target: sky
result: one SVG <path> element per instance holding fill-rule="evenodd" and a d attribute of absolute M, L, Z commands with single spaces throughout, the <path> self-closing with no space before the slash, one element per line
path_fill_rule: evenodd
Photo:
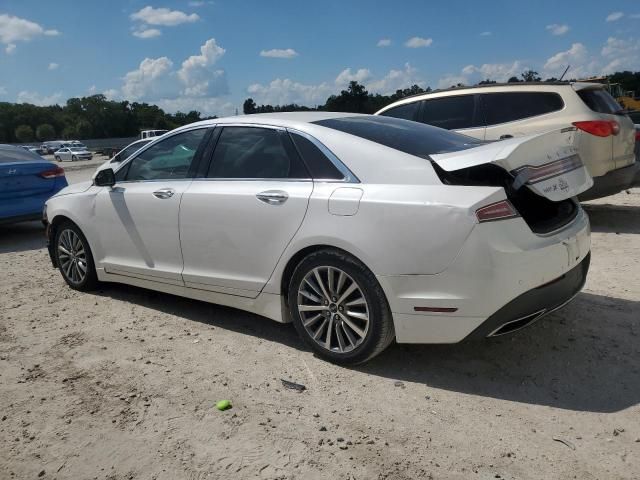
<path fill-rule="evenodd" d="M 64 104 L 68 98 L 101 93 L 112 99 L 155 103 L 170 112 L 196 110 L 207 115 L 228 115 L 242 109 L 242 102 L 250 96 L 259 104 L 295 103 L 312 106 L 324 103 L 329 95 L 340 92 L 352 79 L 364 84 L 370 92 L 388 94 L 414 84 L 440 89 L 457 83 L 472 84 L 487 78 L 500 82 L 531 68 L 544 78 L 561 75 L 567 65 L 571 65 L 567 78 L 579 78 L 622 70 L 640 70 L 640 2 L 636 0 L 495 1 L 341 0 L 268 0 L 188 0 L 178 1 L 140 0 L 0 0 L 0 101 L 38 104 Z"/>

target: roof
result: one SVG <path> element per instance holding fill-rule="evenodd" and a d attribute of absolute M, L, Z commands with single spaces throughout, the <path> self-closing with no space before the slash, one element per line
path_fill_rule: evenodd
<path fill-rule="evenodd" d="M 297 125 L 307 124 L 322 120 L 337 118 L 358 116 L 362 114 L 343 112 L 309 111 L 302 112 L 289 112 L 265 113 L 241 115 L 204 120 L 184 126 L 191 127 L 198 125 L 210 125 L 235 123 L 242 124 L 257 124 L 286 127 L 294 127 Z"/>

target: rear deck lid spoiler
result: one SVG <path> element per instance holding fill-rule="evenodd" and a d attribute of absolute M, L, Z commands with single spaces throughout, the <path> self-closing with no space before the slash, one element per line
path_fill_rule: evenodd
<path fill-rule="evenodd" d="M 560 130 L 503 140 L 482 145 L 475 148 L 454 152 L 430 155 L 431 159 L 446 171 L 454 171 L 484 164 L 495 164 L 507 170 L 514 178 L 514 188 L 520 188 L 525 185 L 536 193 L 553 201 L 559 201 L 576 196 L 593 186 L 593 181 L 582 161 L 576 145 L 576 127 L 568 127 Z"/>

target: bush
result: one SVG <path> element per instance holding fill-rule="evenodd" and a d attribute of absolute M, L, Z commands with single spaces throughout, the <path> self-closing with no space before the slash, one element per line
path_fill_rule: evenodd
<path fill-rule="evenodd" d="M 36 132 L 36 137 L 41 141 L 46 141 L 55 139 L 56 134 L 55 130 L 53 126 L 49 124 L 42 124 L 37 127 Z"/>
<path fill-rule="evenodd" d="M 28 142 L 33 141 L 35 137 L 34 132 L 31 126 L 27 125 L 19 125 L 15 131 L 15 136 L 19 142 Z"/>

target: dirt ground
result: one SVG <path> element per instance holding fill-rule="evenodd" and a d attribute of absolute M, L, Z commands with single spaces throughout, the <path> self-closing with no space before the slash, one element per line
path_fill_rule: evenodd
<path fill-rule="evenodd" d="M 640 188 L 589 204 L 593 233 L 592 265 L 586 288 L 569 306 L 515 335 L 468 345 L 434 346 L 393 346 L 371 362 L 358 368 L 343 368 L 324 362 L 305 349 L 291 327 L 239 311 L 126 286 L 106 285 L 92 295 L 71 291 L 47 259 L 42 229 L 36 222 L 0 228 L 0 479 L 248 479 L 420 479 L 628 479 L 640 477 Z M 302 394 L 282 387 L 281 378 L 307 385 Z M 230 399 L 234 408 L 221 412 L 213 407 L 219 399 Z"/>

